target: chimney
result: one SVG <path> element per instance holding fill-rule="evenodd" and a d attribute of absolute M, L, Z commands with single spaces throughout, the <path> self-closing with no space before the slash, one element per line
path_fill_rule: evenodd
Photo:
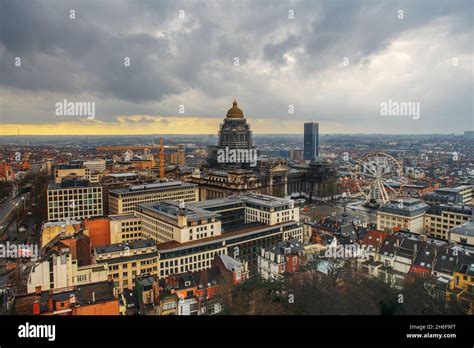
<path fill-rule="evenodd" d="M 40 302 L 39 300 L 35 300 L 33 303 L 33 307 L 32 312 L 33 315 L 39 315 L 40 313 Z"/>
<path fill-rule="evenodd" d="M 52 312 L 54 310 L 53 301 L 51 294 L 52 293 L 48 294 L 48 311 Z"/>
<path fill-rule="evenodd" d="M 157 304 L 159 301 L 159 286 L 157 281 L 154 281 L 152 287 L 153 287 L 154 303 L 155 304 Z"/>

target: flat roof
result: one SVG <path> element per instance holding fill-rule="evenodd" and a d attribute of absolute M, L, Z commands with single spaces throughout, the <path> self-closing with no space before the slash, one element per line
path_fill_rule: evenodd
<path fill-rule="evenodd" d="M 289 204 L 291 199 L 275 197 L 266 195 L 253 193 L 250 193 L 243 196 L 239 196 L 241 200 L 245 201 L 246 202 L 252 203 L 269 207 L 275 207 Z"/>
<path fill-rule="evenodd" d="M 133 213 L 129 213 L 131 214 L 126 214 L 110 215 L 108 216 L 110 220 L 117 221 L 121 220 L 125 220 L 137 218 Z"/>
<path fill-rule="evenodd" d="M 473 187 L 470 185 L 460 185 L 462 186 L 454 187 L 448 187 L 438 188 L 434 191 L 436 192 L 440 191 L 456 193 L 460 192 L 462 190 L 468 189 Z"/>
<path fill-rule="evenodd" d="M 62 181 L 61 183 L 50 183 L 48 187 L 48 190 L 55 189 L 65 189 L 78 188 L 101 187 L 101 183 L 91 182 L 87 180 L 72 180 L 69 182 Z"/>
<path fill-rule="evenodd" d="M 139 174 L 133 173 L 112 173 L 107 175 L 109 176 L 117 178 L 127 177 L 134 176 L 139 176 Z"/>
<path fill-rule="evenodd" d="M 47 227 L 56 226 L 65 226 L 72 225 L 81 224 L 81 221 L 71 219 L 68 222 L 64 220 L 60 221 L 52 221 L 44 222 L 43 227 L 43 228 Z"/>
<path fill-rule="evenodd" d="M 403 199 L 399 202 L 397 201 L 393 201 L 387 204 L 382 205 L 379 209 L 379 211 L 387 213 L 402 215 L 407 216 L 414 216 L 422 213 L 426 211 L 429 207 L 428 205 L 419 199 L 410 198 L 408 199 Z"/>
<path fill-rule="evenodd" d="M 472 213 L 472 207 L 468 205 L 433 205 L 427 210 L 427 214 L 440 214 L 443 212 L 447 212 L 458 213 L 467 215 L 471 215 Z"/>
<path fill-rule="evenodd" d="M 137 204 L 137 208 L 138 208 L 165 215 L 174 219 L 176 219 L 179 214 L 184 214 L 188 220 L 198 220 L 215 217 L 219 217 L 220 215 L 201 208 L 195 206 L 190 204 L 186 205 L 185 203 L 184 208 L 179 207 L 179 202 L 166 200 L 168 201 L 145 203 Z"/>
<path fill-rule="evenodd" d="M 146 239 L 148 240 L 137 240 L 132 242 L 126 243 L 121 243 L 105 245 L 99 245 L 94 248 L 96 254 L 101 254 L 121 251 L 126 250 L 130 250 L 143 248 L 157 245 L 155 241 L 151 239 Z"/>
<path fill-rule="evenodd" d="M 220 207 L 228 205 L 241 204 L 245 203 L 238 197 L 240 196 L 229 196 L 229 197 L 214 199 L 197 202 L 189 203 L 194 207 L 199 207 L 197 208 L 207 209 L 216 207 Z"/>
<path fill-rule="evenodd" d="M 174 188 L 184 187 L 182 188 L 189 187 L 197 187 L 197 185 L 190 183 L 178 181 L 171 181 L 169 182 L 153 183 L 149 184 L 137 185 L 131 186 L 127 188 L 121 188 L 113 189 L 109 190 L 109 193 L 119 194 L 136 193 L 144 192 L 152 190 L 158 190 L 171 188 L 176 187 Z"/>

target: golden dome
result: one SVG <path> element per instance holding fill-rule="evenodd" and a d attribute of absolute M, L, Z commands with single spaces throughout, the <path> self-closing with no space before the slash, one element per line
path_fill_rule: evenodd
<path fill-rule="evenodd" d="M 237 103 L 235 99 L 234 98 L 233 107 L 228 110 L 226 118 L 244 118 L 243 112 L 241 109 L 237 107 Z"/>

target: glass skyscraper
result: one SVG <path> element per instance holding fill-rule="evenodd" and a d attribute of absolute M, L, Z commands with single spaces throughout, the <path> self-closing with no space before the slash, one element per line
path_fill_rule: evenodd
<path fill-rule="evenodd" d="M 308 160 L 313 161 L 319 156 L 319 124 L 316 122 L 308 122 L 304 124 L 304 160 Z"/>

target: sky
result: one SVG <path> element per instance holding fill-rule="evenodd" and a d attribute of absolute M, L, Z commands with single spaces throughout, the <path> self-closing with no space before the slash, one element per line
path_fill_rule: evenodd
<path fill-rule="evenodd" d="M 309 120 L 320 122 L 320 133 L 375 133 L 408 134 L 457 133 L 474 129 L 473 93 L 474 4 L 471 0 L 343 1 L 244 0 L 228 1 L 103 0 L 99 1 L 41 0 L 0 0 L 0 135 L 100 134 L 215 134 L 233 100 L 237 100 L 254 133 L 303 133 L 303 123 Z M 58 102 L 94 105 L 94 115 L 78 110 L 71 114 L 58 110 Z"/>

